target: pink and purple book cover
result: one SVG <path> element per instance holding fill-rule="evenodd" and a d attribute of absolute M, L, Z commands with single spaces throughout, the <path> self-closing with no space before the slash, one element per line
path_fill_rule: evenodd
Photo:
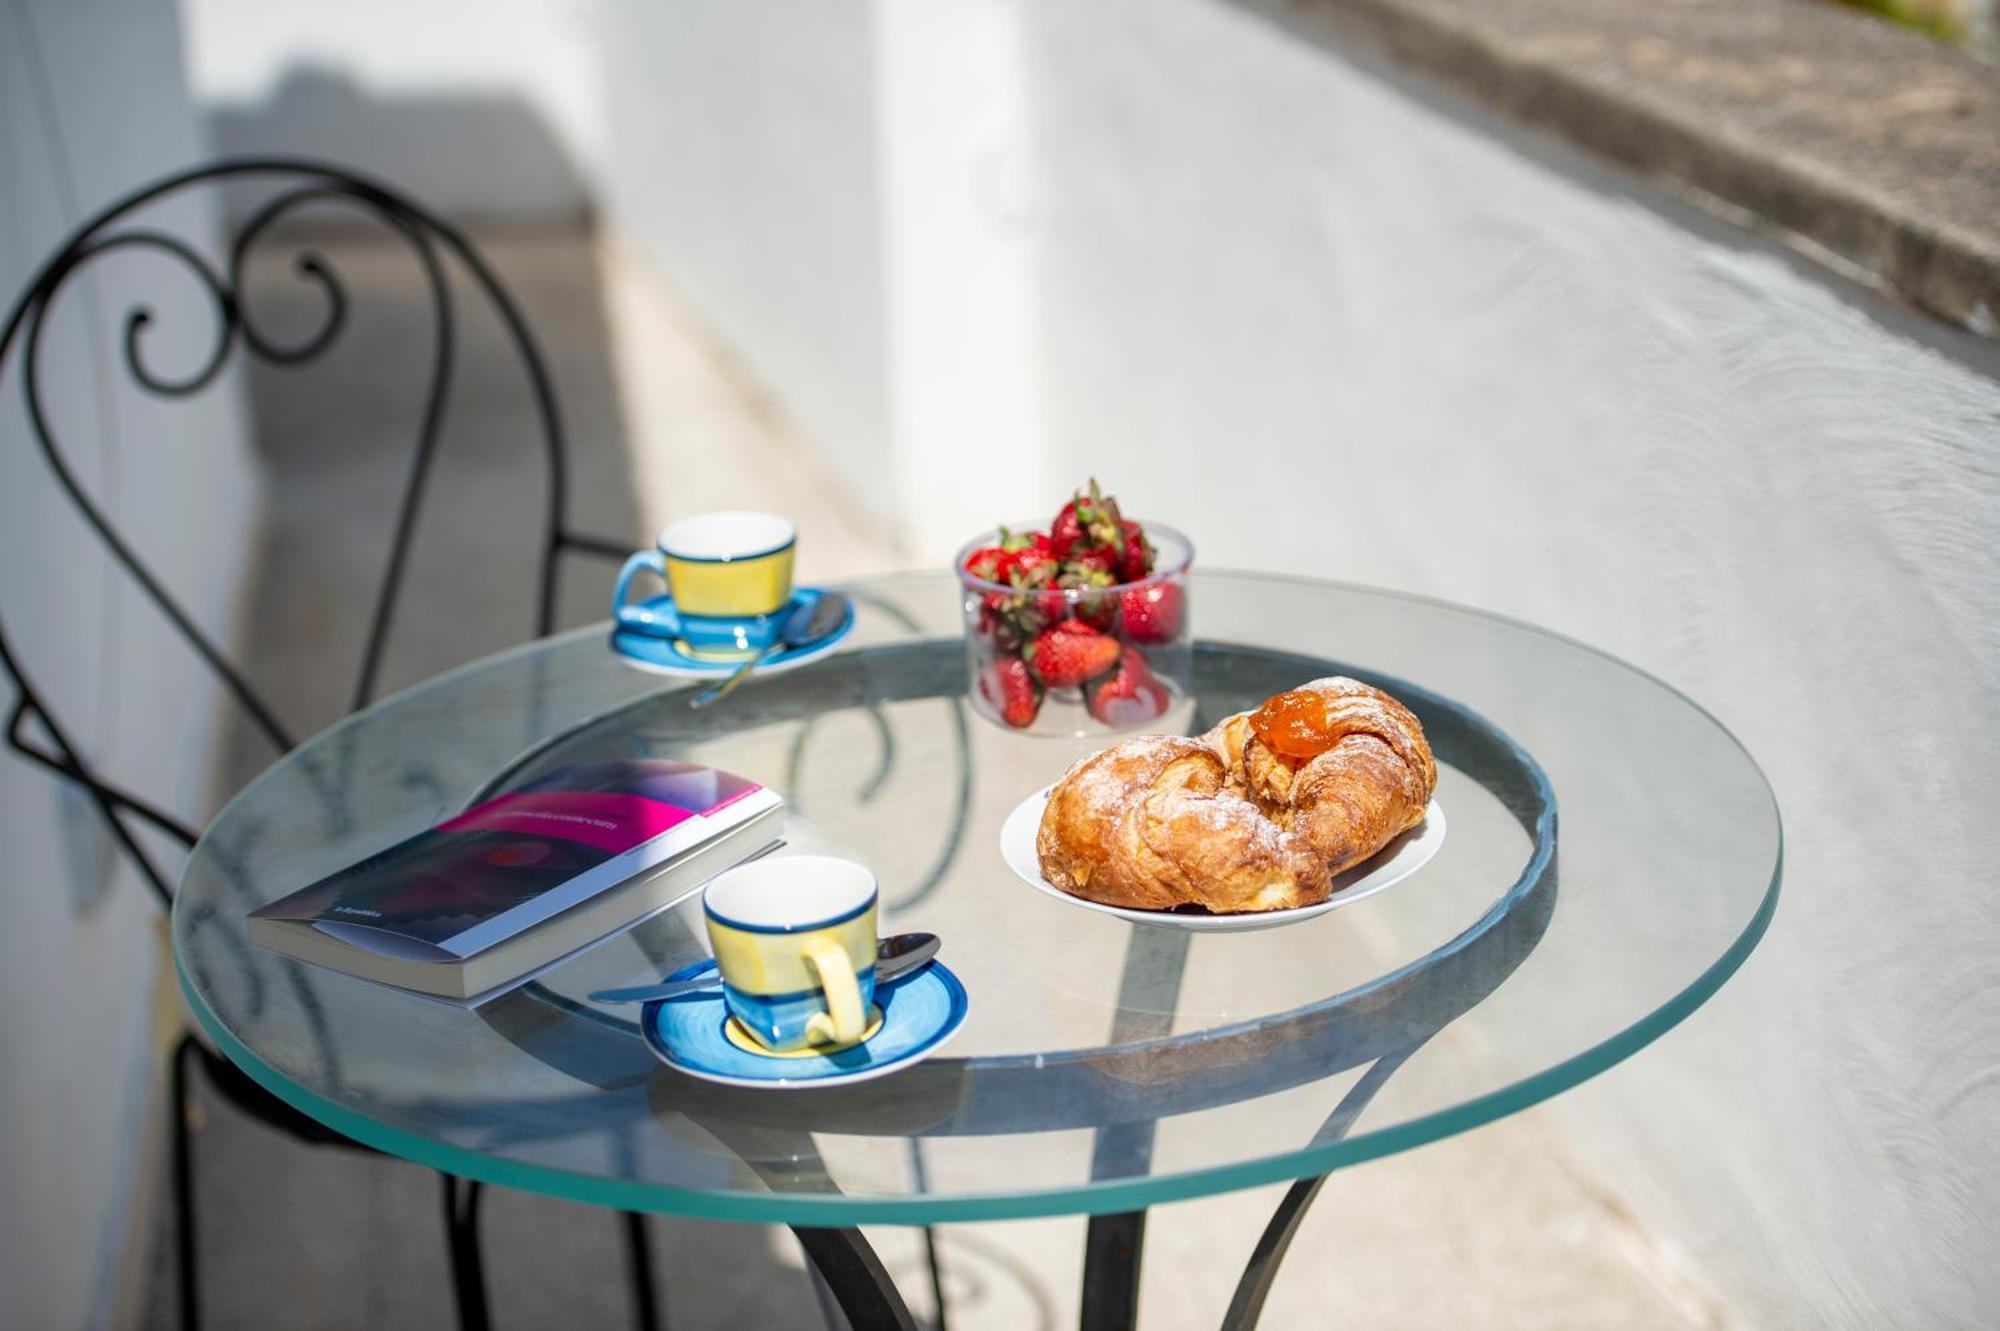
<path fill-rule="evenodd" d="M 567 767 L 468 809 L 463 813 L 252 913 L 257 918 L 315 925 L 364 946 L 372 934 L 388 949 L 416 948 L 459 958 L 476 954 L 700 845 L 778 803 L 778 795 L 745 778 L 702 765 L 661 760 L 627 760 Z"/>

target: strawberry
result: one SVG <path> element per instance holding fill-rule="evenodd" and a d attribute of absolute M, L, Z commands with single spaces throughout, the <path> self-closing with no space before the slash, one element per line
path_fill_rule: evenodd
<path fill-rule="evenodd" d="M 1060 615 L 1060 606 L 1054 616 L 1040 603 L 1046 593 L 995 593 L 986 593 L 981 600 L 978 617 L 979 631 L 992 638 L 1004 651 L 1017 654 Z"/>
<path fill-rule="evenodd" d="M 1068 607 L 1071 616 L 1101 631 L 1110 632 L 1115 624 L 1119 606 L 1116 592 L 1109 590 L 1116 581 L 1115 575 L 1102 570 L 1071 562 L 1057 579 L 1058 586 L 1076 593 L 1069 598 Z"/>
<path fill-rule="evenodd" d="M 1050 549 L 1048 535 L 1039 532 L 1013 533 L 1004 527 L 999 530 L 999 544 L 976 549 L 964 562 L 967 572 L 1011 587 L 1011 592 L 983 592 L 978 613 L 979 630 L 993 638 L 1004 650 L 1016 653 L 1051 624 L 1067 616 L 1063 595 L 1053 590 L 1059 567 Z"/>
<path fill-rule="evenodd" d="M 1104 585 L 1118 581 L 1119 550 L 1113 547 L 1079 546 L 1072 549 L 1062 565 L 1065 573 L 1089 575 L 1102 574 Z"/>
<path fill-rule="evenodd" d="M 1009 552 L 1018 552 L 1032 549 L 1044 554 L 1053 555 L 1054 549 L 1051 537 L 1047 533 L 1037 532 L 1014 533 L 1003 527 L 998 530 L 1001 537 L 1000 547 Z"/>
<path fill-rule="evenodd" d="M 1052 550 L 1059 560 L 1068 561 L 1078 547 L 1090 548 L 1103 547 L 1118 548 L 1122 542 L 1121 519 L 1115 499 L 1103 496 L 1094 477 L 1087 493 L 1078 490 L 1058 513 L 1051 527 L 1050 538 Z"/>
<path fill-rule="evenodd" d="M 964 561 L 964 570 L 973 576 L 989 582 L 1005 583 L 1014 560 L 1014 554 L 1002 546 L 985 546 L 972 552 Z"/>
<path fill-rule="evenodd" d="M 1043 548 L 1027 547 L 1011 553 L 1007 581 L 1018 587 L 1044 587 L 1057 581 L 1060 566 L 1052 554 Z"/>
<path fill-rule="evenodd" d="M 1101 631 L 1109 633 L 1115 626 L 1120 609 L 1120 599 L 1117 593 L 1107 590 L 1101 591 L 1092 589 L 1074 597 L 1069 607 L 1075 619 Z"/>
<path fill-rule="evenodd" d="M 1001 583 L 1015 582 L 1013 575 L 1017 570 L 1038 568 L 1046 563 L 1050 568 L 1049 577 L 1029 576 L 1024 579 L 1030 586 L 1053 580 L 1053 550 L 1049 536 L 1040 532 L 1014 533 L 1001 526 L 996 544 L 981 547 L 967 555 L 962 565 L 965 571 L 982 580 Z"/>
<path fill-rule="evenodd" d="M 1157 644 L 1170 641 L 1180 633 L 1185 615 L 1185 601 L 1181 586 L 1170 582 L 1160 582 L 1125 590 L 1120 596 L 1125 635 L 1132 643 Z"/>
<path fill-rule="evenodd" d="M 1009 610 L 1013 598 L 1004 593 L 991 592 L 980 595 L 979 626 L 982 631 L 992 633 L 999 627 Z"/>
<path fill-rule="evenodd" d="M 1033 723 L 1041 705 L 1042 690 L 1025 662 L 1018 658 L 1002 657 L 989 664 L 981 673 L 979 681 L 981 694 L 994 706 L 1007 725 L 1017 728 L 1025 728 Z"/>
<path fill-rule="evenodd" d="M 1065 620 L 1042 633 L 1027 649 L 1027 659 L 1037 677 L 1047 686 L 1056 688 L 1073 687 L 1113 668 L 1119 660 L 1120 644 L 1099 630 L 1077 620 Z"/>
<path fill-rule="evenodd" d="M 1121 540 L 1117 573 L 1121 581 L 1132 582 L 1140 580 L 1150 573 L 1154 564 L 1154 551 L 1137 520 L 1123 519 L 1120 524 Z"/>
<path fill-rule="evenodd" d="M 1143 724 L 1164 713 L 1170 701 L 1168 690 L 1152 673 L 1142 653 L 1136 647 L 1126 646 L 1122 650 L 1116 670 L 1086 690 L 1086 705 L 1091 715 L 1104 725 L 1121 728 Z"/>
<path fill-rule="evenodd" d="M 1063 506 L 1052 523 L 1051 531 L 1052 549 L 1059 559 L 1068 557 L 1070 550 L 1083 541 L 1083 526 L 1076 512 L 1081 500 L 1073 498 Z"/>

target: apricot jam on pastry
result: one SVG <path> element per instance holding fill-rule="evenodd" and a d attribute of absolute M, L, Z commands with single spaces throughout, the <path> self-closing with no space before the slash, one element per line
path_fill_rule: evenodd
<path fill-rule="evenodd" d="M 1345 733 L 1345 728 L 1336 728 L 1328 716 L 1324 697 L 1314 690 L 1302 688 L 1277 694 L 1268 699 L 1250 715 L 1249 725 L 1269 749 L 1296 764 L 1312 758 L 1334 746 Z"/>

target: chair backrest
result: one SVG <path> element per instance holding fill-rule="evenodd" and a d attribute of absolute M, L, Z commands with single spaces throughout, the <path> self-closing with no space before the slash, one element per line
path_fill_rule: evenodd
<path fill-rule="evenodd" d="M 350 700 L 355 709 L 371 701 L 442 425 L 456 350 L 452 271 L 462 272 L 498 315 L 531 389 L 544 458 L 547 500 L 541 515 L 536 633 L 547 634 L 554 625 L 557 563 L 569 552 L 622 559 L 620 544 L 575 532 L 566 523 L 566 459 L 561 417 L 542 355 L 510 294 L 462 233 L 392 189 L 338 167 L 303 159 L 259 158 L 220 161 L 156 180 L 105 208 L 74 231 L 35 274 L 0 328 L 0 375 L 19 345 L 24 408 L 31 434 L 60 488 L 87 526 L 271 743 L 282 753 L 296 742 L 274 712 L 118 532 L 77 478 L 49 422 L 40 381 L 41 340 L 48 309 L 68 282 L 102 254 L 134 250 L 155 252 L 185 266 L 214 302 L 215 341 L 194 373 L 176 379 L 155 374 L 140 348 L 152 312 L 140 304 L 125 319 L 124 362 L 131 377 L 149 393 L 170 399 L 195 395 L 214 381 L 239 343 L 249 356 L 271 364 L 294 365 L 314 360 L 334 344 L 347 317 L 348 295 L 333 267 L 308 247 L 297 255 L 296 272 L 324 292 L 324 316 L 310 336 L 288 343 L 275 342 L 258 326 L 241 298 L 245 259 L 261 236 L 295 210 L 313 201 L 342 201 L 370 212 L 406 240 L 422 268 L 434 318 L 434 351 L 414 447 Z M 171 899 L 169 880 L 127 819 L 136 819 L 192 846 L 196 831 L 99 770 L 36 685 L 0 617 L 0 664 L 16 690 L 5 731 L 10 748 L 86 790 L 116 840 L 163 902 Z M 244 182 L 265 192 L 229 244 L 225 263 L 214 263 L 189 241 L 144 223 L 149 204 L 219 182 Z"/>

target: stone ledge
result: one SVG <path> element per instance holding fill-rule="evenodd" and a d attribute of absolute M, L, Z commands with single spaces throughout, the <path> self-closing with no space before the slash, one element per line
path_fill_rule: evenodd
<path fill-rule="evenodd" d="M 1865 15 L 1809 0 L 1232 0 L 1300 35 L 1336 47 L 1371 36 L 1397 59 L 1521 120 L 1557 131 L 1586 148 L 1678 187 L 1694 201 L 1736 222 L 1760 226 L 1818 262 L 1970 331 L 2000 339 L 2000 67 Z"/>

